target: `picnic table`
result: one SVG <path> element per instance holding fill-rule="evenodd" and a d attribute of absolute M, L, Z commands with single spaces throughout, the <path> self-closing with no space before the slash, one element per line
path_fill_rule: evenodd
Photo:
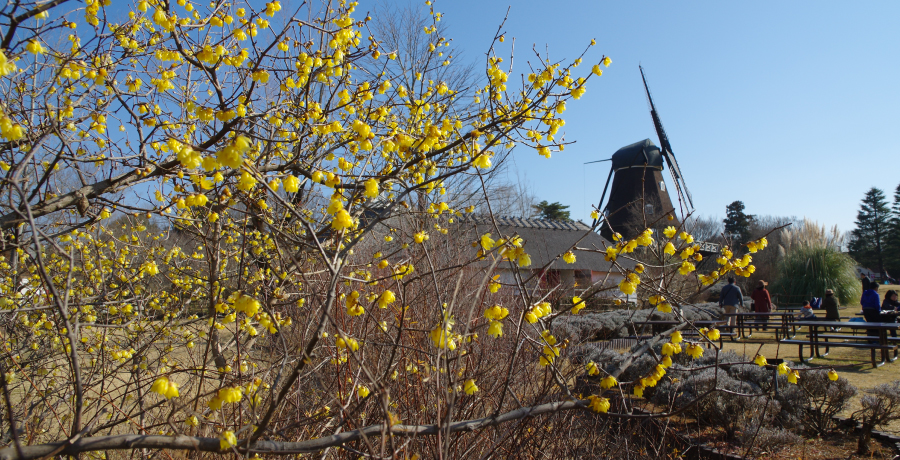
<path fill-rule="evenodd" d="M 787 338 L 789 330 L 793 332 L 790 337 L 796 336 L 796 328 L 794 325 L 794 321 L 796 314 L 792 312 L 739 312 L 737 313 L 726 313 L 722 315 L 725 317 L 734 317 L 736 321 L 736 325 L 731 328 L 738 330 L 737 338 L 752 337 L 752 327 L 769 327 L 768 322 L 769 318 L 781 318 L 781 325 L 771 325 L 776 333 L 776 340 L 779 340 L 779 331 L 783 337 Z M 748 323 L 746 320 L 750 318 L 757 319 L 765 319 L 765 322 L 756 322 Z M 751 334 L 744 336 L 744 328 L 747 327 Z"/>
<path fill-rule="evenodd" d="M 888 338 L 887 331 L 900 329 L 900 323 L 896 323 L 836 321 L 794 321 L 794 327 L 807 327 L 809 331 L 807 340 L 799 339 L 783 339 L 779 343 L 788 344 L 797 344 L 799 348 L 799 358 L 803 363 L 803 346 L 810 346 L 810 358 L 826 356 L 830 347 L 841 347 L 867 349 L 871 350 L 871 358 L 873 367 L 879 367 L 887 362 L 897 360 L 899 338 Z M 840 328 L 847 328 L 854 332 L 858 330 L 878 330 L 878 336 L 861 335 L 845 335 L 829 333 Z M 876 351 L 881 351 L 881 362 L 876 361 Z M 820 354 L 820 347 L 825 348 L 825 354 Z M 889 353 L 892 349 L 894 353 L 892 358 Z M 838 340 L 837 342 L 828 340 Z"/>
<path fill-rule="evenodd" d="M 653 335 L 659 334 L 668 329 L 683 323 L 681 321 L 671 320 L 650 320 L 646 321 L 634 321 L 630 323 L 632 330 L 635 334 L 627 338 L 632 338 L 639 339 L 648 337 L 642 335 L 644 328 L 649 326 Z M 725 323 L 721 320 L 698 320 L 694 321 L 688 321 L 692 324 L 699 327 L 711 327 L 720 326 Z M 721 348 L 722 344 L 722 336 L 726 335 L 730 336 L 734 334 L 720 331 L 719 343 Z M 686 335 L 690 335 L 690 332 L 685 332 Z"/>

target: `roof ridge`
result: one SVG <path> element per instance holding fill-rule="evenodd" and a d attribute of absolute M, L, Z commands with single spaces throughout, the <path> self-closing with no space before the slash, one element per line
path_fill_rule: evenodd
<path fill-rule="evenodd" d="M 581 231 L 590 230 L 590 226 L 579 220 L 548 219 L 537 217 L 501 216 L 493 216 L 493 220 L 496 221 L 497 225 L 539 229 Z M 476 222 L 483 222 L 488 223 L 492 221 L 491 217 L 481 217 L 473 216 L 470 219 Z"/>

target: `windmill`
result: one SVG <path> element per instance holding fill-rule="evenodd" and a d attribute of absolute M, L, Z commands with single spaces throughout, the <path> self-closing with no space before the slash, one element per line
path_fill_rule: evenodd
<path fill-rule="evenodd" d="M 620 233 L 627 239 L 633 238 L 659 218 L 666 215 L 675 216 L 675 210 L 663 179 L 662 172 L 665 164 L 668 168 L 677 193 L 681 214 L 685 215 L 693 210 L 692 198 L 688 190 L 653 102 L 642 68 L 639 67 L 650 107 L 652 119 L 658 136 L 660 148 L 648 139 L 623 147 L 613 154 L 611 158 L 587 163 L 612 161 L 611 167 L 598 208 L 603 210 L 606 220 L 601 229 L 601 234 L 610 241 L 614 232 Z M 609 200 L 603 208 L 603 202 L 609 189 Z"/>

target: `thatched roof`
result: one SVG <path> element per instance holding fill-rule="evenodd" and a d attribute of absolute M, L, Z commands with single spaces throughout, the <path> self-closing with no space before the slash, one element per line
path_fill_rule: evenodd
<path fill-rule="evenodd" d="M 566 251 L 577 242 L 577 247 L 588 249 L 603 249 L 610 244 L 583 222 L 509 217 L 495 217 L 492 222 L 490 218 L 468 218 L 464 225 L 475 223 L 475 232 L 478 236 L 490 232 L 495 240 L 498 237 L 493 225 L 494 221 L 504 236 L 511 236 L 516 234 L 525 240 L 526 251 L 532 258 L 532 268 L 542 267 L 553 258 Z M 606 261 L 602 253 L 593 252 L 575 251 L 576 263 L 568 264 L 560 258 L 550 266 L 554 269 L 564 269 L 603 271 L 610 271 L 611 263 Z M 619 257 L 618 263 L 625 268 L 634 268 L 635 262 Z"/>

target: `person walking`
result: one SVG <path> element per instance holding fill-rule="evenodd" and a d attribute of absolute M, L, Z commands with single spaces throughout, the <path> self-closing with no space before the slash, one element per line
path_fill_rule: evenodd
<path fill-rule="evenodd" d="M 822 302 L 822 305 L 825 311 L 825 319 L 828 321 L 840 321 L 839 307 L 840 308 L 839 302 L 832 289 L 826 289 L 824 298 Z"/>
<path fill-rule="evenodd" d="M 757 287 L 751 294 L 754 312 L 759 313 L 770 313 L 772 310 L 772 305 L 770 293 L 766 288 L 768 283 L 763 280 L 759 280 Z M 759 315 L 757 318 L 757 326 L 762 326 L 762 329 L 765 330 L 769 320 L 768 315 Z"/>
<path fill-rule="evenodd" d="M 740 288 L 735 285 L 735 277 L 728 277 L 728 284 L 722 288 L 719 301 L 719 305 L 724 308 L 725 315 L 737 313 L 737 307 L 743 305 L 743 296 Z M 736 322 L 736 318 L 733 316 L 727 316 L 727 325 L 730 332 L 733 332 L 733 328 Z"/>

